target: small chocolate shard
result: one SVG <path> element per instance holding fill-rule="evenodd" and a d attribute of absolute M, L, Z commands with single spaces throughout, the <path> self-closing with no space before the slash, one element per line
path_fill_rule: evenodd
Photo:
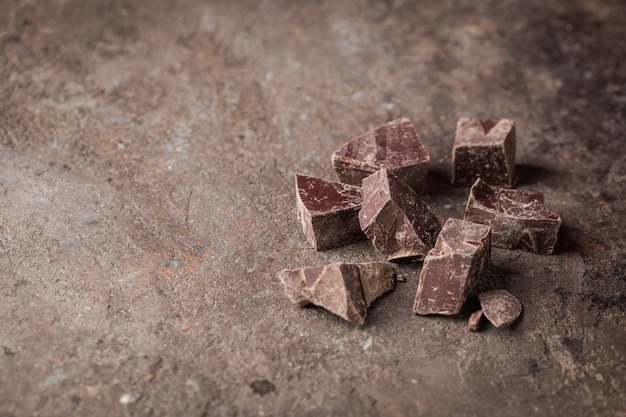
<path fill-rule="evenodd" d="M 375 248 L 381 253 L 386 256 L 388 261 L 407 261 L 422 260 L 426 254 L 434 245 L 441 226 L 438 219 L 418 194 L 410 187 L 387 169 L 382 169 L 365 178 L 362 183 L 363 205 L 359 213 L 360 227 L 371 240 Z"/>
<path fill-rule="evenodd" d="M 483 309 L 478 309 L 480 310 L 476 311 L 470 315 L 468 322 L 468 330 L 472 332 L 475 332 L 479 330 L 483 316 Z"/>
<path fill-rule="evenodd" d="M 421 272 L 413 310 L 417 314 L 426 315 L 431 314 L 454 315 L 460 312 L 467 298 L 468 293 L 472 290 L 489 261 L 491 249 L 490 236 L 490 227 L 458 219 L 449 218 L 444 225 L 437 239 L 435 246 L 427 255 Z"/>
<path fill-rule="evenodd" d="M 295 181 L 297 196 L 298 217 L 302 225 L 304 235 L 313 248 L 319 251 L 343 246 L 366 238 L 359 226 L 358 213 L 362 205 L 361 188 L 355 186 L 338 182 L 326 180 L 301 174 L 296 174 Z"/>
<path fill-rule="evenodd" d="M 380 262 L 370 262 L 357 264 L 360 274 L 360 280 L 363 291 L 364 299 L 366 307 L 370 307 L 371 303 L 383 294 L 394 289 L 395 289 L 395 273 L 391 264 Z"/>
<path fill-rule="evenodd" d="M 293 270 L 283 270 L 277 275 L 287 295 L 293 303 L 301 307 L 309 304 L 313 304 L 323 308 L 341 317 L 352 324 L 363 325 L 367 312 L 367 307 L 377 298 L 386 292 L 395 289 L 395 274 L 390 263 L 370 263 L 354 264 L 340 263 L 314 266 Z"/>
<path fill-rule="evenodd" d="M 365 133 L 351 140 L 334 152 L 331 159 L 340 181 L 360 186 L 363 179 L 382 168 L 386 168 L 415 190 L 421 189 L 422 185 L 430 164 L 430 156 L 422 144 L 414 127 L 408 118 L 399 118 Z"/>
<path fill-rule="evenodd" d="M 543 195 L 539 192 L 493 188 L 479 178 L 471 188 L 464 219 L 474 222 L 489 225 L 492 229 L 492 246 L 507 249 L 520 248 L 539 254 L 552 254 L 557 241 L 559 229 L 562 222 L 560 217 L 545 206 Z"/>
<path fill-rule="evenodd" d="M 490 184 L 510 188 L 515 184 L 515 121 L 507 119 L 502 119 L 497 122 L 475 118 L 461 117 L 458 121 L 452 155 L 454 168 L 453 173 L 452 183 L 456 185 L 469 185 L 474 183 L 477 178 L 481 178 Z"/>
<path fill-rule="evenodd" d="M 482 293 L 478 297 L 484 315 L 496 328 L 501 328 L 510 326 L 520 315 L 522 311 L 522 306 L 518 299 L 507 291 L 505 290 L 494 290 Z"/>

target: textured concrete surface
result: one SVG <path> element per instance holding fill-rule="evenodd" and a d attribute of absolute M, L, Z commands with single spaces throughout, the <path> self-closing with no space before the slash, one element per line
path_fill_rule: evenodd
<path fill-rule="evenodd" d="M 0 416 L 132 415 L 245 416 L 251 415 L 460 416 L 465 415 L 626 416 L 626 234 L 625 69 L 626 4 L 620 0 L 500 1 L 322 1 L 162 1 L 2 0 L 0 8 Z M 415 316 L 411 310 L 421 264 L 397 268 L 406 281 L 371 307 L 365 326 L 356 328 L 317 308 L 300 309 L 290 304 L 276 278 L 277 270 L 334 261 L 380 260 L 367 242 L 318 254 L 310 249 L 297 225 L 293 181 L 295 171 L 334 179 L 329 155 L 348 139 L 395 117 L 410 117 L 434 160 L 423 196 L 441 219 L 461 216 L 468 189 L 449 186 L 451 150 L 456 120 L 461 116 L 510 117 L 517 121 L 519 187 L 545 192 L 547 205 L 564 219 L 557 255 L 540 256 L 518 251 L 496 250 L 480 288 L 505 288 L 521 300 L 525 312 L 514 328 L 470 333 L 465 329 L 471 305 L 457 318 Z"/>

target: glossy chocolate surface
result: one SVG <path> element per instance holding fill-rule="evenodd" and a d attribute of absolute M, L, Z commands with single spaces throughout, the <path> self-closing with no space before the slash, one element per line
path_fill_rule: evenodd
<path fill-rule="evenodd" d="M 352 324 L 363 325 L 367 312 L 367 307 L 377 298 L 383 294 L 395 288 L 395 274 L 391 264 L 374 262 L 356 264 L 340 263 L 307 267 L 293 270 L 283 270 L 279 272 L 278 277 L 287 295 L 293 303 L 299 306 L 313 304 L 323 308 L 341 317 Z"/>
<path fill-rule="evenodd" d="M 324 250 L 342 246 L 366 238 L 359 226 L 358 215 L 362 202 L 360 187 L 296 173 L 295 180 L 297 198 L 298 216 L 301 223 L 303 232 L 311 246 L 317 250 Z"/>
<path fill-rule="evenodd" d="M 503 189 L 490 186 L 479 178 L 471 188 L 464 219 L 478 223 L 489 225 L 492 229 L 492 246 L 508 249 L 521 248 L 538 254 L 549 254 L 553 253 L 562 221 L 560 217 L 545 206 L 543 195 L 537 192 L 531 191 Z"/>
<path fill-rule="evenodd" d="M 359 221 L 362 229 L 378 251 L 386 256 L 388 260 L 407 261 L 422 260 L 426 254 L 434 245 L 441 226 L 440 222 L 420 196 L 410 187 L 386 169 L 382 169 L 364 179 L 362 188 L 363 198 L 363 205 L 359 213 Z"/>
<path fill-rule="evenodd" d="M 413 309 L 415 313 L 424 315 L 433 314 L 453 315 L 459 313 L 465 302 L 468 294 L 473 288 L 489 261 L 491 245 L 490 240 L 490 230 L 488 226 L 451 218 L 445 223 L 434 247 L 427 255 L 420 275 L 420 279 Z"/>
<path fill-rule="evenodd" d="M 340 181 L 360 186 L 363 179 L 382 168 L 386 168 L 394 173 L 415 190 L 420 190 L 430 163 L 430 158 L 409 118 L 401 118 L 389 122 L 350 141 L 334 152 L 331 159 Z"/>
<path fill-rule="evenodd" d="M 475 118 L 461 117 L 458 122 L 452 154 L 453 162 L 453 174 L 452 183 L 456 185 L 472 185 L 478 177 L 491 184 L 511 188 L 515 183 L 515 122 L 508 119 L 502 119 L 496 122 L 489 120 L 482 120 Z"/>

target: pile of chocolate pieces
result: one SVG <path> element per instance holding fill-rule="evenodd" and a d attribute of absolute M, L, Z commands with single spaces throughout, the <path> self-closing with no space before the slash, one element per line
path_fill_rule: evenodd
<path fill-rule="evenodd" d="M 355 264 L 341 263 L 280 271 L 279 279 L 291 301 L 300 306 L 312 304 L 322 307 L 353 324 L 363 325 L 369 305 L 378 297 L 395 288 L 395 275 L 392 262 L 408 262 L 423 261 L 413 312 L 422 315 L 455 315 L 459 313 L 490 260 L 491 247 L 510 249 L 520 248 L 539 254 L 553 254 L 561 221 L 560 217 L 545 207 L 542 193 L 511 189 L 515 183 L 515 123 L 507 118 L 496 122 L 464 117 L 458 121 L 452 154 L 454 171 L 452 181 L 456 185 L 471 185 L 464 219 L 448 219 L 443 225 L 419 194 L 429 168 L 430 158 L 410 120 L 403 118 L 392 121 L 349 141 L 332 155 L 332 162 L 340 182 L 299 174 L 295 176 L 298 217 L 307 240 L 318 251 L 339 247 L 364 239 L 370 239 L 375 249 L 386 257 L 387 262 L 374 262 Z M 493 290 L 478 294 L 481 308 L 470 316 L 468 327 L 472 332 L 478 330 L 483 316 L 498 328 L 511 325 L 521 313 L 522 307 L 518 299 L 505 290 Z"/>

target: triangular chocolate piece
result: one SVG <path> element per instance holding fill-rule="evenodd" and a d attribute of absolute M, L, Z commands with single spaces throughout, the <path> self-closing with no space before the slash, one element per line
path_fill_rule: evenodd
<path fill-rule="evenodd" d="M 382 168 L 386 168 L 415 190 L 419 190 L 422 185 L 430 164 L 430 156 L 422 144 L 416 131 L 411 122 L 408 118 L 400 118 L 387 123 L 363 134 L 351 140 L 334 152 L 331 159 L 340 181 L 360 186 L 363 179 Z"/>
<path fill-rule="evenodd" d="M 420 196 L 410 187 L 386 169 L 382 169 L 364 179 L 362 188 L 363 198 L 363 205 L 359 213 L 359 220 L 361 228 L 370 239 L 377 250 L 386 256 L 388 260 L 422 260 L 426 254 L 434 245 L 441 226 L 440 222 Z"/>
<path fill-rule="evenodd" d="M 295 179 L 298 213 L 304 234 L 311 246 L 317 250 L 324 250 L 342 246 L 366 238 L 359 226 L 358 213 L 362 205 L 361 188 L 356 186 L 300 174 L 296 174 Z"/>
<path fill-rule="evenodd" d="M 363 325 L 367 313 L 366 309 L 372 301 L 384 293 L 395 288 L 395 277 L 391 264 L 381 263 L 369 263 L 357 264 L 338 263 L 327 265 L 321 265 L 292 270 L 282 270 L 278 276 L 290 300 L 301 307 L 310 304 L 319 306 L 341 317 L 352 324 Z"/>

